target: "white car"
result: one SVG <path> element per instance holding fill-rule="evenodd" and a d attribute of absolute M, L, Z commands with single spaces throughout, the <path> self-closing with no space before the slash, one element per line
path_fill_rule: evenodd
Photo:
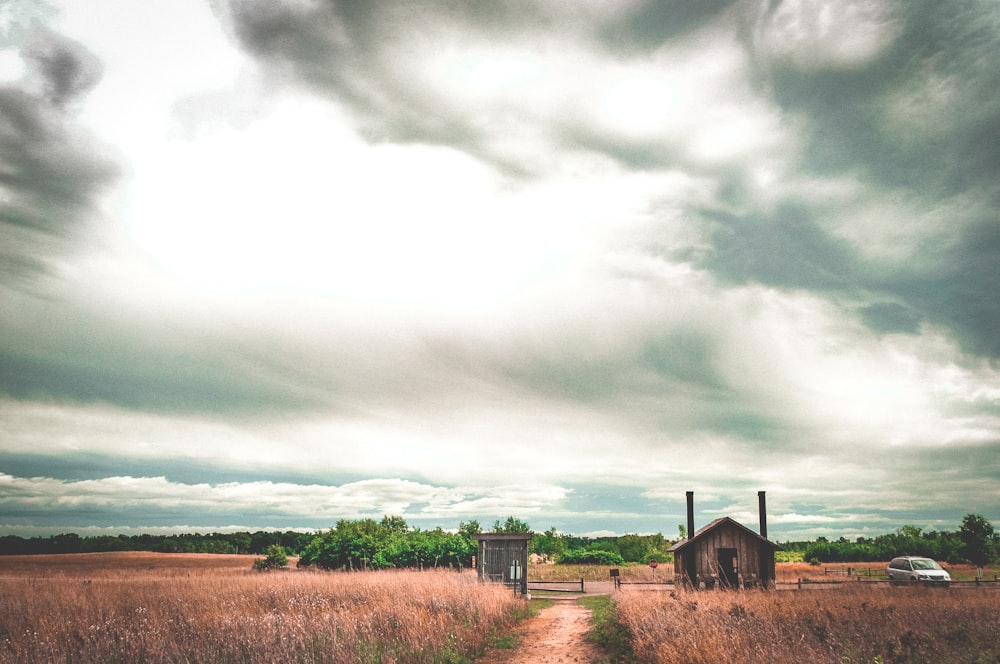
<path fill-rule="evenodd" d="M 904 580 L 947 584 L 951 581 L 949 573 L 941 567 L 938 563 L 931 559 L 922 557 L 906 556 L 895 558 L 888 564 L 887 575 L 890 581 L 899 581 Z"/>

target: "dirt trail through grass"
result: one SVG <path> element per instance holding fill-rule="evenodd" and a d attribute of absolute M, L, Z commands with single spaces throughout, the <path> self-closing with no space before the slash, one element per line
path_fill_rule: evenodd
<path fill-rule="evenodd" d="M 484 658 L 477 660 L 477 664 L 545 664 L 574 663 L 585 664 L 597 661 L 602 652 L 594 645 L 585 640 L 586 633 L 591 629 L 591 611 L 576 603 L 575 599 L 557 599 L 551 606 L 541 610 L 539 614 L 522 625 L 515 631 L 517 646 L 513 649 L 496 649 L 489 652 Z"/>

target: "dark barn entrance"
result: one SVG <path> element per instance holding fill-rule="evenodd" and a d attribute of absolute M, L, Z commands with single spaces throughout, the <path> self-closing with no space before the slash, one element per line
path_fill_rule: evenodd
<path fill-rule="evenodd" d="M 717 548 L 718 564 L 718 573 L 723 587 L 738 587 L 739 581 L 738 550 L 735 548 Z"/>

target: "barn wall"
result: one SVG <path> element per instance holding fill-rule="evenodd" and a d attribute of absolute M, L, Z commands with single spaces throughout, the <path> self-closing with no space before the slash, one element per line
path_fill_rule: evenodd
<path fill-rule="evenodd" d="M 721 548 L 736 548 L 738 553 L 738 572 L 748 579 L 751 575 L 760 578 L 759 551 L 759 540 L 748 533 L 729 524 L 723 525 L 704 535 L 693 544 L 695 551 L 698 575 L 718 575 L 718 564 L 717 551 Z"/>
<path fill-rule="evenodd" d="M 724 523 L 709 531 L 700 535 L 681 551 L 675 553 L 674 571 L 679 579 L 683 576 L 687 567 L 689 558 L 693 558 L 697 578 L 714 576 L 719 577 L 718 560 L 718 550 L 725 548 L 737 549 L 737 567 L 744 580 L 755 579 L 773 581 L 774 575 L 774 553 L 772 548 L 751 533 L 733 524 Z"/>

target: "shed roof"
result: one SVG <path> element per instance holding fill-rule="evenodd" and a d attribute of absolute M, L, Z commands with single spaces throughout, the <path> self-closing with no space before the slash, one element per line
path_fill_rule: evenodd
<path fill-rule="evenodd" d="M 521 540 L 526 541 L 532 538 L 532 533 L 477 533 L 472 536 L 475 540 L 498 541 L 514 541 Z"/>
<path fill-rule="evenodd" d="M 742 530 L 751 535 L 762 543 L 768 544 L 776 550 L 782 550 L 779 545 L 763 537 L 757 533 L 727 516 L 716 519 L 705 526 L 696 532 L 693 537 L 677 542 L 667 550 L 673 552 L 679 551 L 716 529 L 726 524 L 730 524 Z"/>

